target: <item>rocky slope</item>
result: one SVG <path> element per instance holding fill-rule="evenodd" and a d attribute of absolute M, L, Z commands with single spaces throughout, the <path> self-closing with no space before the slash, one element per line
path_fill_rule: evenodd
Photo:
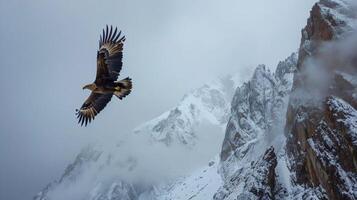
<path fill-rule="evenodd" d="M 275 194 L 275 176 L 276 178 L 275 170 L 277 163 L 277 158 L 273 147 L 269 147 L 264 154 L 255 161 L 251 161 L 249 169 L 240 169 L 230 176 L 228 181 L 224 184 L 224 186 L 214 195 L 214 199 L 273 199 Z"/>
<path fill-rule="evenodd" d="M 251 81 L 245 84 L 237 90 L 232 102 L 231 114 L 227 127 L 221 154 L 220 171 L 224 184 L 213 197 L 217 200 L 226 199 L 357 199 L 356 133 L 357 122 L 356 118 L 357 94 L 357 37 L 356 33 L 357 11 L 354 1 L 322 0 L 314 5 L 306 27 L 302 30 L 302 38 L 298 58 L 293 59 L 290 70 L 296 67 L 297 71 L 292 79 L 292 74 L 280 82 L 280 71 L 278 66 L 275 76 L 265 71 L 263 67 L 257 69 Z"/>
<path fill-rule="evenodd" d="M 284 137 L 278 137 L 283 134 L 283 129 L 286 118 L 281 114 L 286 112 L 288 100 L 293 80 L 293 75 L 296 69 L 297 61 L 297 54 L 293 54 L 288 58 L 279 64 L 274 74 L 267 70 L 264 65 L 258 66 L 251 80 L 237 89 L 232 101 L 231 115 L 227 125 L 225 137 L 222 147 L 221 156 L 220 171 L 224 184 L 215 195 L 214 199 L 218 200 L 223 199 L 273 199 L 277 192 L 279 192 L 281 183 L 276 183 L 276 176 L 275 171 L 278 161 L 284 162 L 285 156 L 283 147 L 284 141 Z M 286 171 L 285 166 L 280 166 L 282 172 Z"/>
<path fill-rule="evenodd" d="M 302 185 L 323 194 L 321 198 L 330 199 L 357 199 L 356 182 L 357 175 L 356 154 L 357 150 L 355 137 L 357 133 L 355 127 L 357 123 L 355 118 L 357 102 L 356 95 L 357 41 L 355 24 L 357 20 L 357 9 L 352 5 L 353 1 L 334 1 L 322 0 L 313 7 L 307 25 L 302 32 L 302 39 L 299 54 L 298 67 L 299 71 L 294 78 L 294 85 L 287 114 L 286 135 L 288 139 L 287 151 L 290 159 L 290 166 L 293 173 L 293 182 L 297 185 Z"/>

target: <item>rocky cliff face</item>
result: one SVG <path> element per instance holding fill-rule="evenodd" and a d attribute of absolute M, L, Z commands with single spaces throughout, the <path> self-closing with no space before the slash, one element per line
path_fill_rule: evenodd
<path fill-rule="evenodd" d="M 284 110 L 291 87 L 293 74 L 296 68 L 297 54 L 293 54 L 283 62 L 280 62 L 278 66 L 275 74 L 273 74 L 262 65 L 257 67 L 252 78 L 249 82 L 243 84 L 243 86 L 238 88 L 233 98 L 232 103 L 231 115 L 227 125 L 225 137 L 222 148 L 221 159 L 223 162 L 230 158 L 236 159 L 232 154 L 237 153 L 235 150 L 256 139 L 267 131 L 271 131 L 275 128 L 279 128 L 273 122 L 282 122 L 284 118 L 281 114 Z"/>
<path fill-rule="evenodd" d="M 356 32 L 357 12 L 356 5 L 353 1 L 327 0 L 322 0 L 314 5 L 306 27 L 302 30 L 302 38 L 298 58 L 291 57 L 279 65 L 274 75 L 266 72 L 263 66 L 258 67 L 251 81 L 238 88 L 232 102 L 231 115 L 227 125 L 226 133 L 222 148 L 221 156 L 220 171 L 224 184 L 213 197 L 217 200 L 224 199 L 357 199 L 356 182 L 357 175 L 356 156 L 356 134 L 357 78 L 357 36 Z M 297 70 L 292 80 L 292 75 L 296 66 Z"/>
<path fill-rule="evenodd" d="M 355 138 L 357 121 L 354 117 L 357 103 L 356 94 L 357 45 L 356 41 L 355 23 L 357 19 L 356 10 L 350 1 L 342 1 L 322 0 L 313 7 L 307 26 L 303 30 L 298 62 L 298 73 L 294 76 L 293 92 L 290 98 L 286 124 L 287 148 L 290 162 L 290 167 L 293 173 L 293 183 L 315 190 L 322 194 L 321 198 L 338 199 L 357 199 L 356 182 L 357 175 Z"/>
<path fill-rule="evenodd" d="M 230 178 L 220 190 L 214 195 L 214 199 L 266 199 L 274 199 L 275 193 L 275 186 L 276 178 L 275 169 L 277 165 L 277 158 L 273 147 L 269 147 L 264 154 L 255 161 L 250 162 L 250 168 L 246 170 L 237 170 Z"/>
<path fill-rule="evenodd" d="M 296 69 L 297 61 L 297 54 L 293 54 L 288 58 L 279 64 L 274 74 L 267 70 L 264 65 L 258 66 L 251 80 L 237 89 L 232 101 L 231 115 L 227 125 L 225 137 L 223 142 L 221 154 L 220 173 L 224 181 L 224 185 L 217 192 L 213 198 L 217 200 L 224 199 L 274 199 L 278 194 L 283 192 L 281 183 L 277 183 L 277 176 L 275 172 L 278 162 L 285 163 L 284 140 L 283 133 L 283 129 L 285 122 L 285 117 L 281 114 L 286 112 L 288 100 L 293 80 L 293 75 Z M 283 173 L 286 167 L 282 165 L 279 167 Z"/>

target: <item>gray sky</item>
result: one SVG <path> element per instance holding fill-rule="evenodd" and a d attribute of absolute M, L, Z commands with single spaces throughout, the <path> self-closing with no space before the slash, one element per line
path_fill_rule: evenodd
<path fill-rule="evenodd" d="M 254 0 L 250 1 L 232 0 L 150 0 L 73 1 L 69 0 L 58 1 L 36 0 L 0 0 L 0 81 L 2 113 L 0 119 L 0 199 L 29 199 L 49 182 L 57 178 L 83 145 L 94 140 L 117 137 L 175 105 L 184 93 L 216 77 L 232 73 L 239 73 L 246 79 L 257 64 L 263 63 L 274 69 L 276 64 L 298 48 L 300 41 L 300 30 L 305 25 L 313 0 Z M 74 112 L 90 93 L 81 89 L 84 84 L 92 82 L 95 76 L 96 52 L 100 31 L 106 24 L 112 24 L 123 30 L 127 38 L 124 53 L 124 65 L 121 75 L 133 77 L 134 87 L 133 93 L 119 103 L 115 98 L 88 128 L 82 128 L 77 125 Z"/>

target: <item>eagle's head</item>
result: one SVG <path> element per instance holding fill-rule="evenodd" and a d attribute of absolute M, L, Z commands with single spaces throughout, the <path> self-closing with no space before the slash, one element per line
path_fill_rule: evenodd
<path fill-rule="evenodd" d="M 96 89 L 96 86 L 93 82 L 92 84 L 88 84 L 83 87 L 83 91 L 85 89 L 88 89 L 92 91 Z"/>

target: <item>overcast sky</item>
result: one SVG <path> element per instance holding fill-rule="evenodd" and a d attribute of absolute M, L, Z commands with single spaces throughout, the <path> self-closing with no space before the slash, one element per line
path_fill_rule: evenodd
<path fill-rule="evenodd" d="M 252 70 L 257 64 L 266 63 L 270 69 L 274 69 L 277 63 L 299 48 L 301 30 L 305 24 L 314 0 L 245 0 L 179 0 L 175 1 L 163 0 L 117 0 L 105 1 L 85 0 L 81 1 L 65 0 L 59 1 L 37 0 L 0 0 L 0 88 L 1 92 L 0 139 L 0 199 L 30 199 L 48 183 L 58 177 L 83 145 L 94 140 L 117 137 L 174 106 L 186 92 L 216 77 L 232 73 L 239 73 L 243 79 L 249 78 Z M 89 91 L 82 91 L 82 86 L 94 80 L 96 69 L 96 50 L 101 29 L 107 24 L 112 24 L 123 30 L 127 38 L 124 48 L 124 65 L 121 73 L 123 77 L 129 76 L 133 79 L 134 87 L 133 92 L 121 102 L 115 98 L 88 128 L 78 127 L 74 113 L 88 95 Z"/>

